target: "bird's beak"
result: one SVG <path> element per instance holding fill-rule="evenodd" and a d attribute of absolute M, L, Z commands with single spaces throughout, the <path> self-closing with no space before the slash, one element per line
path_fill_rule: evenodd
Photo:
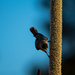
<path fill-rule="evenodd" d="M 48 48 L 46 48 L 46 49 L 48 53 Z"/>

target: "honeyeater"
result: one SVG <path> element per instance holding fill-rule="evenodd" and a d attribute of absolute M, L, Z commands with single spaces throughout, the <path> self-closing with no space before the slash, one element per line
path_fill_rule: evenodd
<path fill-rule="evenodd" d="M 37 29 L 35 27 L 31 27 L 30 30 L 36 39 L 35 42 L 35 46 L 37 50 L 41 50 L 45 52 L 48 56 L 49 58 L 48 51 L 48 42 L 49 42 L 51 41 L 46 41 L 49 39 L 40 33 L 38 33 Z"/>

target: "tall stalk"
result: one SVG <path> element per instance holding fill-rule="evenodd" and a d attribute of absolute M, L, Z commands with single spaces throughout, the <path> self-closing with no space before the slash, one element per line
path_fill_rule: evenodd
<path fill-rule="evenodd" d="M 38 69 L 38 74 L 36 75 L 41 75 L 41 71 L 42 70 Z"/>
<path fill-rule="evenodd" d="M 51 41 L 50 46 L 50 63 L 49 67 L 50 67 L 49 71 L 49 75 L 61 75 L 61 58 L 62 44 L 62 0 L 52 0 L 50 1 L 51 5 L 51 10 L 50 15 L 51 13 L 51 18 L 50 22 L 51 20 L 50 27 L 50 37 Z"/>

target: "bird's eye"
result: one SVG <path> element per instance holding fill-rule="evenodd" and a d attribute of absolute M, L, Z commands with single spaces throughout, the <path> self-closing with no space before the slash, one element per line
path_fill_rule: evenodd
<path fill-rule="evenodd" d="M 49 47 L 48 46 L 47 44 L 43 44 L 42 47 L 43 48 L 45 49 Z"/>

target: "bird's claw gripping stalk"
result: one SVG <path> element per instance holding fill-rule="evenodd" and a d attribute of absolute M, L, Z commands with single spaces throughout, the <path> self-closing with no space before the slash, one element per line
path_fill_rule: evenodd
<path fill-rule="evenodd" d="M 47 41 L 50 42 L 52 41 Z"/>

